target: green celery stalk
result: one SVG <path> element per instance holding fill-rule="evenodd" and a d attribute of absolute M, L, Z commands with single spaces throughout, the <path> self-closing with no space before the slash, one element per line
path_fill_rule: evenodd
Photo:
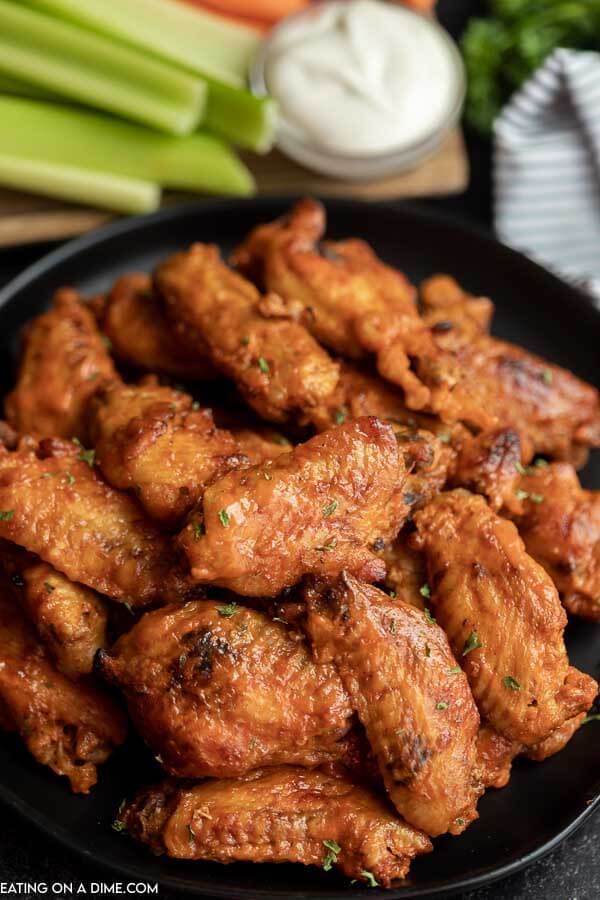
<path fill-rule="evenodd" d="M 114 38 L 143 49 L 201 75 L 207 75 L 235 86 L 244 86 L 249 63 L 257 50 L 261 39 L 253 29 L 228 21 L 215 14 L 188 6 L 175 0 L 25 0 L 30 4 Z"/>
<path fill-rule="evenodd" d="M 58 99 L 55 95 L 13 78 L 0 72 L 0 93 L 6 93 L 26 97 L 41 99 Z"/>
<path fill-rule="evenodd" d="M 0 183 L 8 187 L 95 206 L 123 213 L 142 213 L 156 210 L 159 206 L 161 193 L 158 185 L 141 180 L 73 166 L 23 158 L 0 153 Z"/>
<path fill-rule="evenodd" d="M 165 135 L 137 125 L 77 107 L 0 94 L 0 153 L 22 158 L 43 160 L 50 163 L 107 171 L 121 176 L 145 179 L 174 189 L 240 196 L 253 194 L 255 184 L 249 171 L 227 145 L 214 136 L 200 132 L 184 137 Z"/>
<path fill-rule="evenodd" d="M 6 0 L 0 0 L 0 72 L 72 100 L 103 109 L 172 134 L 185 134 L 194 130 L 202 119 L 206 97 L 206 84 L 196 77 L 104 37 Z"/>
<path fill-rule="evenodd" d="M 208 129 L 221 135 L 236 144 L 259 153 L 266 153 L 272 148 L 275 137 L 277 114 L 277 104 L 271 97 L 259 97 L 246 90 L 236 89 L 226 84 L 208 79 L 208 98 L 203 125 Z"/>

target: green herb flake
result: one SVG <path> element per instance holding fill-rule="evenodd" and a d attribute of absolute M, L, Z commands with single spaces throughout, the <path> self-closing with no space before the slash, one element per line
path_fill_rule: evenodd
<path fill-rule="evenodd" d="M 116 819 L 111 826 L 114 831 L 120 834 L 124 834 L 127 831 L 125 823 L 118 819 Z"/>
<path fill-rule="evenodd" d="M 444 710 L 448 709 L 449 705 L 447 701 L 441 701 L 436 704 L 436 709 L 439 710 Z"/>
<path fill-rule="evenodd" d="M 423 584 L 420 588 L 419 592 L 422 597 L 430 599 L 431 595 L 431 590 L 429 585 L 427 584 Z"/>
<path fill-rule="evenodd" d="M 503 678 L 503 685 L 508 689 L 514 691 L 520 691 L 521 687 L 520 683 L 512 676 L 508 675 Z"/>
<path fill-rule="evenodd" d="M 322 866 L 325 871 L 330 871 L 335 863 L 337 863 L 338 856 L 342 848 L 335 840 L 323 840 L 322 843 L 328 852 L 324 855 Z"/>
<path fill-rule="evenodd" d="M 427 642 L 425 645 L 424 654 L 427 659 L 431 656 L 431 650 L 430 646 Z"/>
<path fill-rule="evenodd" d="M 546 385 L 551 385 L 553 381 L 553 372 L 549 369 L 544 369 L 541 374 L 542 379 Z"/>
<path fill-rule="evenodd" d="M 128 602 L 124 602 L 123 605 L 127 610 L 129 613 L 129 614 L 133 616 L 134 614 L 133 608 L 131 606 Z"/>
<path fill-rule="evenodd" d="M 234 600 L 232 602 L 222 607 L 218 607 L 217 612 L 218 610 L 219 615 L 225 618 L 230 618 L 234 616 L 237 611 L 237 604 Z"/>
<path fill-rule="evenodd" d="M 48 472 L 44 472 L 41 476 L 41 478 L 46 479 L 53 477 L 52 473 Z"/>
<path fill-rule="evenodd" d="M 291 446 L 291 443 L 289 439 L 283 435 L 276 435 L 273 439 L 275 443 L 281 446 Z"/>
<path fill-rule="evenodd" d="M 369 887 L 374 888 L 379 886 L 379 884 L 372 873 L 368 871 L 364 870 L 360 872 L 361 877 L 366 881 Z"/>
<path fill-rule="evenodd" d="M 224 528 L 229 527 L 230 523 L 230 519 L 228 514 L 225 509 L 221 509 L 218 514 L 219 520 Z"/>
<path fill-rule="evenodd" d="M 439 436 L 438 434 L 438 438 L 442 443 L 446 444 L 450 443 L 451 437 L 449 434 L 440 434 Z"/>
<path fill-rule="evenodd" d="M 248 346 L 250 342 L 250 340 L 249 336 L 244 336 L 241 340 L 241 344 L 244 346 Z"/>
<path fill-rule="evenodd" d="M 594 714 L 588 714 L 582 721 L 582 725 L 588 724 L 589 722 L 596 721 L 600 721 L 600 714 L 596 713 Z"/>
<path fill-rule="evenodd" d="M 477 634 L 476 631 L 471 631 L 464 645 L 462 653 L 463 657 L 467 655 L 474 650 L 478 649 L 482 647 Z"/>
<path fill-rule="evenodd" d="M 178 663 L 180 668 L 184 667 L 187 661 L 187 655 L 183 654 L 179 657 Z"/>
<path fill-rule="evenodd" d="M 528 469 L 519 461 L 515 464 L 517 472 L 522 475 L 526 475 L 528 473 Z"/>
<path fill-rule="evenodd" d="M 397 623 L 395 618 L 391 618 L 389 622 L 388 627 L 389 632 L 395 635 L 397 627 Z"/>
<path fill-rule="evenodd" d="M 192 526 L 194 536 L 195 540 L 199 540 L 206 532 L 205 526 L 203 522 L 195 522 Z"/>
<path fill-rule="evenodd" d="M 461 827 L 465 825 L 465 821 L 464 818 L 460 817 L 459 817 L 455 819 L 455 824 L 460 827 Z"/>
<path fill-rule="evenodd" d="M 323 515 L 328 516 L 332 515 L 337 509 L 338 505 L 337 501 L 333 501 L 325 506 L 323 510 Z"/>
<path fill-rule="evenodd" d="M 530 496 L 531 501 L 537 504 L 539 504 L 543 503 L 545 499 L 544 495 L 533 493 Z"/>
<path fill-rule="evenodd" d="M 431 614 L 430 610 L 427 607 L 423 610 L 426 621 L 430 624 L 436 624 L 436 620 Z"/>
<path fill-rule="evenodd" d="M 528 499 L 529 495 L 530 494 L 526 491 L 521 489 L 517 489 L 515 492 L 515 497 L 519 500 L 524 500 Z"/>
<path fill-rule="evenodd" d="M 267 360 L 263 357 L 259 357 L 258 362 L 258 366 L 260 370 L 263 374 L 269 374 L 270 370 L 269 364 Z"/>
<path fill-rule="evenodd" d="M 535 460 L 534 466 L 542 469 L 548 467 L 549 464 L 548 461 L 542 458 L 539 458 Z"/>
<path fill-rule="evenodd" d="M 14 515 L 14 510 L 9 510 L 7 511 L 0 511 L 0 521 L 9 521 L 13 519 Z"/>
<path fill-rule="evenodd" d="M 110 338 L 106 335 L 102 333 L 101 338 L 101 339 L 106 348 L 109 352 L 112 350 L 112 342 Z"/>
<path fill-rule="evenodd" d="M 47 581 L 45 583 L 44 581 L 44 586 L 45 590 L 49 593 L 51 593 L 55 590 L 55 586 L 51 583 Z"/>
<path fill-rule="evenodd" d="M 337 540 L 334 538 L 325 544 L 316 546 L 315 549 L 320 552 L 330 551 L 334 550 L 337 544 Z"/>
<path fill-rule="evenodd" d="M 273 477 L 271 473 L 266 472 L 262 474 L 264 475 L 263 476 L 266 481 L 271 481 Z"/>
<path fill-rule="evenodd" d="M 347 417 L 347 413 L 344 409 L 340 409 L 335 412 L 334 416 L 334 420 L 337 425 L 342 425 L 345 421 Z"/>
<path fill-rule="evenodd" d="M 65 475 L 66 481 L 69 486 L 70 486 L 75 483 L 75 478 L 71 472 L 66 472 Z"/>
<path fill-rule="evenodd" d="M 195 834 L 193 830 L 192 826 L 189 822 L 187 826 L 188 832 L 188 834 L 190 843 L 195 843 Z"/>
<path fill-rule="evenodd" d="M 96 453 L 95 449 L 82 449 L 77 458 L 81 461 L 87 463 L 90 468 L 93 468 L 95 464 L 95 457 Z"/>
<path fill-rule="evenodd" d="M 193 401 L 191 408 L 193 411 L 197 411 L 200 409 L 200 405 L 199 401 Z"/>
<path fill-rule="evenodd" d="M 462 670 L 460 666 L 456 666 L 454 667 L 453 667 L 448 670 L 448 674 L 452 675 L 459 674 L 463 671 Z"/>

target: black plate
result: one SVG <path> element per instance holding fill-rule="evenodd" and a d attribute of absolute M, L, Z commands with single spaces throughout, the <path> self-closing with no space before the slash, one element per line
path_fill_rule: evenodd
<path fill-rule="evenodd" d="M 521 256 L 485 236 L 450 221 L 406 208 L 333 200 L 328 203 L 330 236 L 358 235 L 370 242 L 384 259 L 406 271 L 414 281 L 439 270 L 451 273 L 474 294 L 490 294 L 497 305 L 494 332 L 568 367 L 591 382 L 599 382 L 600 316 L 583 296 Z M 120 874 L 196 895 L 229 898 L 285 898 L 289 900 L 333 900 L 356 896 L 373 897 L 378 891 L 348 884 L 337 874 L 304 867 L 181 863 L 158 858 L 109 828 L 121 800 L 139 785 L 160 777 L 157 767 L 142 746 L 132 741 L 101 769 L 99 784 L 88 798 L 72 796 L 64 782 L 33 761 L 12 738 L 0 746 L 0 797 L 38 826 L 84 856 Z M 584 727 L 561 754 L 541 764 L 518 760 L 508 788 L 487 794 L 479 804 L 480 818 L 461 838 L 444 837 L 435 841 L 435 853 L 417 861 L 405 886 L 384 893 L 389 898 L 420 898 L 458 892 L 506 876 L 551 850 L 581 823 L 600 800 L 600 768 L 598 764 L 598 724 Z M 289 206 L 290 200 L 261 199 L 249 201 L 218 201 L 172 209 L 144 218 L 120 221 L 57 250 L 33 266 L 0 293 L 0 350 L 5 361 L 13 353 L 17 328 L 46 305 L 54 288 L 69 283 L 88 293 L 106 288 L 119 274 L 132 269 L 150 269 L 161 257 L 196 240 L 216 242 L 227 252 L 259 220 L 269 220 Z M 568 626 L 567 643 L 573 664 L 599 677 L 600 633 L 595 626 L 575 621 Z M 584 472 L 587 486 L 600 487 L 599 459 Z M 0 389 L 8 389 L 11 375 L 6 366 Z"/>

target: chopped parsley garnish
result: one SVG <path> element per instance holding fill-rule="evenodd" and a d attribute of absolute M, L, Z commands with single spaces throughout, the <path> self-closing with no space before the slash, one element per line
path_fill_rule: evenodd
<path fill-rule="evenodd" d="M 552 371 L 548 369 L 544 369 L 541 374 L 542 379 L 546 385 L 551 385 L 553 381 L 553 375 Z"/>
<path fill-rule="evenodd" d="M 327 505 L 323 510 L 324 516 L 329 516 L 333 514 L 336 510 L 338 506 L 337 501 L 333 501 Z"/>
<path fill-rule="evenodd" d="M 263 357 L 259 357 L 258 361 L 258 365 L 261 372 L 265 374 L 269 374 L 270 370 L 269 364 L 267 360 Z"/>
<path fill-rule="evenodd" d="M 123 605 L 132 616 L 134 615 L 134 613 L 133 609 L 129 603 L 128 602 L 124 602 Z"/>
<path fill-rule="evenodd" d="M 44 586 L 45 590 L 49 593 L 51 593 L 55 590 L 55 586 L 49 582 L 47 580 L 45 583 L 44 581 Z"/>
<path fill-rule="evenodd" d="M 462 653 L 463 657 L 473 651 L 482 647 L 477 634 L 475 631 L 472 631 L 465 642 Z"/>
<path fill-rule="evenodd" d="M 431 614 L 430 610 L 427 607 L 423 610 L 426 621 L 430 624 L 436 624 L 436 620 Z"/>
<path fill-rule="evenodd" d="M 545 468 L 549 465 L 548 461 L 542 458 L 539 458 L 535 460 L 534 466 L 538 468 Z"/>
<path fill-rule="evenodd" d="M 359 873 L 366 882 L 367 882 L 368 886 L 374 888 L 379 886 L 379 884 L 372 873 L 368 871 L 364 870 Z"/>
<path fill-rule="evenodd" d="M 315 549 L 320 552 L 322 552 L 334 550 L 337 544 L 337 540 L 335 538 L 325 544 L 316 546 Z"/>
<path fill-rule="evenodd" d="M 460 827 L 464 826 L 465 822 L 464 818 L 460 817 L 459 817 L 455 819 L 455 824 Z"/>
<path fill-rule="evenodd" d="M 461 674 L 462 670 L 460 666 L 455 666 L 448 670 L 448 674 L 452 675 L 457 674 Z"/>
<path fill-rule="evenodd" d="M 101 338 L 101 339 L 107 350 L 110 352 L 112 348 L 112 342 L 110 338 L 106 335 L 102 333 Z"/>
<path fill-rule="evenodd" d="M 248 346 L 250 342 L 250 340 L 249 336 L 244 336 L 241 340 L 241 344 L 244 346 Z"/>
<path fill-rule="evenodd" d="M 521 687 L 520 683 L 512 676 L 508 675 L 503 678 L 503 685 L 508 689 L 515 691 L 520 691 Z"/>
<path fill-rule="evenodd" d="M 391 599 L 396 599 L 397 597 L 397 592 L 394 590 L 390 590 L 388 595 L 390 598 Z"/>
<path fill-rule="evenodd" d="M 344 409 L 340 409 L 335 412 L 334 418 L 336 425 L 340 425 L 344 423 L 347 417 L 347 413 Z"/>
<path fill-rule="evenodd" d="M 200 405 L 199 401 L 193 401 L 191 409 L 194 411 L 198 411 L 200 409 Z"/>
<path fill-rule="evenodd" d="M 426 643 L 424 653 L 426 658 L 429 658 L 431 655 L 431 649 L 428 643 Z"/>
<path fill-rule="evenodd" d="M 228 604 L 222 607 L 218 607 L 217 612 L 218 610 L 219 615 L 226 618 L 230 618 L 234 616 L 237 610 L 237 604 L 234 600 Z"/>
<path fill-rule="evenodd" d="M 81 448 L 80 452 L 77 457 L 78 460 L 86 462 L 92 469 L 95 463 L 95 455 L 96 451 L 94 449 L 86 450 L 83 446 L 81 442 L 78 437 L 73 437 L 72 442 Z"/>
<path fill-rule="evenodd" d="M 531 501 L 537 504 L 541 504 L 545 499 L 544 495 L 531 493 L 530 497 Z"/>
<path fill-rule="evenodd" d="M 439 710 L 447 710 L 449 705 L 447 701 L 441 701 L 436 704 L 436 709 Z"/>
<path fill-rule="evenodd" d="M 515 492 L 515 497 L 519 500 L 524 500 L 528 499 L 529 495 L 530 494 L 526 491 L 521 489 L 517 489 Z"/>
<path fill-rule="evenodd" d="M 524 475 L 528 474 L 528 469 L 519 461 L 515 463 L 516 469 L 519 474 Z"/>
<path fill-rule="evenodd" d="M 41 478 L 46 479 L 53 477 L 53 474 L 49 472 L 44 472 L 41 476 Z"/>
<path fill-rule="evenodd" d="M 187 662 L 187 655 L 183 654 L 179 656 L 178 664 L 179 662 L 179 667 L 182 668 L 184 667 L 186 662 Z"/>
<path fill-rule="evenodd" d="M 443 443 L 449 443 L 452 437 L 448 434 L 440 434 L 439 436 L 438 434 L 438 439 Z"/>
<path fill-rule="evenodd" d="M 429 585 L 427 584 L 423 584 L 420 588 L 419 592 L 422 597 L 426 598 L 430 598 L 431 596 L 431 590 Z"/>
<path fill-rule="evenodd" d="M 68 485 L 71 485 L 75 483 L 75 478 L 72 474 L 71 472 L 66 472 L 65 477 Z"/>
<path fill-rule="evenodd" d="M 195 843 L 195 834 L 193 830 L 192 826 L 189 822 L 187 826 L 190 843 Z"/>
<path fill-rule="evenodd" d="M 230 523 L 230 519 L 228 514 L 225 509 L 221 509 L 218 514 L 218 517 L 223 527 L 228 528 Z"/>
<path fill-rule="evenodd" d="M 582 721 L 582 725 L 584 725 L 592 721 L 596 721 L 596 720 L 600 721 L 600 714 L 596 713 L 594 714 L 590 714 L 585 717 Z"/>
<path fill-rule="evenodd" d="M 263 476 L 266 481 L 271 481 L 273 477 L 271 473 L 266 472 L 262 474 L 264 475 Z"/>
<path fill-rule="evenodd" d="M 120 834 L 126 833 L 126 827 L 125 823 L 118 819 L 116 819 L 111 826 L 114 831 Z"/>
<path fill-rule="evenodd" d="M 291 443 L 289 439 L 283 435 L 278 434 L 273 437 L 275 443 L 281 446 L 291 446 Z"/>
<path fill-rule="evenodd" d="M 388 625 L 388 629 L 390 633 L 394 634 L 396 633 L 397 623 L 395 618 L 391 618 L 389 623 Z"/>
<path fill-rule="evenodd" d="M 14 510 L 11 510 L 7 511 L 0 511 L 0 521 L 10 521 L 14 516 Z"/>
<path fill-rule="evenodd" d="M 199 540 L 206 532 L 204 523 L 200 522 L 195 522 L 192 527 L 195 540 Z"/>
<path fill-rule="evenodd" d="M 322 864 L 324 871 L 330 871 L 335 863 L 337 863 L 337 858 L 341 850 L 340 844 L 333 840 L 323 840 L 323 844 L 328 852 L 324 856 Z"/>

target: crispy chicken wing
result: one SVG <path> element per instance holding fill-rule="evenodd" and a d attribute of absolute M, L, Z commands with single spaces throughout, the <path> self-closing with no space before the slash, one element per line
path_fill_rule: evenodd
<path fill-rule="evenodd" d="M 453 650 L 463 665 L 481 713 L 502 736 L 529 746 L 545 739 L 568 719 L 589 708 L 598 688 L 592 678 L 570 667 L 563 640 L 566 617 L 554 585 L 543 569 L 528 555 L 514 525 L 494 514 L 483 498 L 460 489 L 439 496 L 415 515 L 419 543 L 427 557 L 431 598 L 436 617 L 448 635 Z"/>
<path fill-rule="evenodd" d="M 84 437 L 83 414 L 88 401 L 103 380 L 116 377 L 112 361 L 98 331 L 92 314 L 83 306 L 77 293 L 69 289 L 62 289 L 56 293 L 53 306 L 50 310 L 31 322 L 26 332 L 23 356 L 21 361 L 17 385 L 5 401 L 6 418 L 18 432 L 36 437 Z"/>
<path fill-rule="evenodd" d="M 150 276 L 142 273 L 132 273 L 119 278 L 106 298 L 99 318 L 103 331 L 111 342 L 114 354 L 122 362 L 153 373 L 160 373 L 188 380 L 202 380 L 216 376 L 216 372 L 206 356 L 191 348 L 179 338 L 166 317 L 159 298 L 153 290 Z"/>
<path fill-rule="evenodd" d="M 71 581 L 51 566 L 41 561 L 24 569 L 22 573 L 23 587 L 18 593 L 23 607 L 59 670 L 69 678 L 75 680 L 82 676 L 91 674 L 96 650 L 107 646 L 107 629 L 108 613 L 105 601 L 90 589 Z"/>
<path fill-rule="evenodd" d="M 0 452 L 0 536 L 19 544 L 38 555 L 68 577 L 116 600 L 138 606 L 181 596 L 186 586 L 177 566 L 175 552 L 168 540 L 145 518 L 136 501 L 106 485 L 94 470 L 92 451 L 83 451 L 75 444 L 57 444 L 52 448 L 56 455 L 41 459 L 32 449 L 23 448 L 16 452 Z"/>
<path fill-rule="evenodd" d="M 393 600 L 385 593 L 344 574 L 339 581 L 321 584 L 307 592 L 308 612 L 308 630 L 319 659 L 334 661 L 366 732 L 388 791 L 397 809 L 409 823 L 433 836 L 449 831 L 458 835 L 476 816 L 477 793 L 474 776 L 479 716 L 466 678 L 456 665 L 445 634 L 425 613 L 400 599 Z"/>
<path fill-rule="evenodd" d="M 365 351 L 355 332 L 355 322 L 368 313 L 417 315 L 415 301 L 416 291 L 403 274 L 384 264 L 363 240 L 353 239 L 337 242 L 319 242 L 325 230 L 325 210 L 316 200 L 306 199 L 296 205 L 286 217 L 267 225 L 258 226 L 233 254 L 233 263 L 251 277 L 257 277 L 262 287 L 277 294 L 300 310 L 300 320 L 318 340 L 338 353 L 355 358 L 364 357 Z"/>
<path fill-rule="evenodd" d="M 461 443 L 451 472 L 449 482 L 451 486 L 465 488 L 472 492 L 485 496 L 491 508 L 495 511 L 502 509 L 513 509 L 518 503 L 516 493 L 523 468 L 523 461 L 528 462 L 531 454 L 524 454 L 522 443 L 519 433 L 511 428 L 501 428 L 465 438 Z"/>
<path fill-rule="evenodd" d="M 381 580 L 385 574 L 385 564 L 374 554 L 397 533 L 407 512 L 401 493 L 406 474 L 393 428 L 374 418 L 361 418 L 319 435 L 276 459 L 244 471 L 233 471 L 207 488 L 201 504 L 178 539 L 189 560 L 194 580 L 201 583 L 211 582 L 244 595 L 273 597 L 309 573 L 335 576 L 345 569 L 366 580 Z"/>
<path fill-rule="evenodd" d="M 450 330 L 459 325 L 463 332 L 475 337 L 489 332 L 494 311 L 494 305 L 489 298 L 473 296 L 464 291 L 455 279 L 448 275 L 435 275 L 426 280 L 420 287 L 420 298 L 424 321 L 437 333 Z"/>
<path fill-rule="evenodd" d="M 593 621 L 600 621 L 600 492 L 584 490 L 572 466 L 567 463 L 554 463 L 550 465 L 533 465 L 519 481 L 520 510 L 514 517 L 528 552 L 546 569 L 557 587 L 568 612 Z"/>
<path fill-rule="evenodd" d="M 301 636 L 257 610 L 217 601 L 194 601 L 181 606 L 169 606 L 146 614 L 110 651 L 99 655 L 99 667 L 104 675 L 124 689 L 134 724 L 170 774 L 182 777 L 226 776 L 239 775 L 259 766 L 294 763 L 312 766 L 343 756 L 344 748 L 340 741 L 351 727 L 352 709 L 341 682 L 332 665 L 315 665 Z"/>
<path fill-rule="evenodd" d="M 56 774 L 68 776 L 73 791 L 87 793 L 97 780 L 96 767 L 107 759 L 113 749 L 123 743 L 126 733 L 126 720 L 121 710 L 107 694 L 87 679 L 74 684 L 55 668 L 17 604 L 9 584 L 2 582 L 0 586 L 0 704 L 2 708 L 0 723 L 19 732 L 29 751 L 37 761 L 50 767 Z"/>
<path fill-rule="evenodd" d="M 142 506 L 150 517 L 168 526 L 178 525 L 199 499 L 208 483 L 236 467 L 249 464 L 249 459 L 239 452 L 238 443 L 230 432 L 216 427 L 210 409 L 199 409 L 188 394 L 149 381 L 138 386 L 114 383 L 99 392 L 92 404 L 90 432 L 96 447 L 97 461 L 105 477 L 114 487 L 133 490 Z"/>
<path fill-rule="evenodd" d="M 384 887 L 406 875 L 413 857 L 432 850 L 428 837 L 396 817 L 378 794 L 343 777 L 292 767 L 282 767 L 251 773 L 243 778 L 207 781 L 198 785 L 181 786 L 171 780 L 141 791 L 119 816 L 131 836 L 148 844 L 156 852 L 182 859 L 204 859 L 225 863 L 242 860 L 256 862 L 296 862 L 330 869 L 334 865 L 349 877 L 364 880 L 370 875 Z"/>
<path fill-rule="evenodd" d="M 283 422 L 300 414 L 309 420 L 334 390 L 339 376 L 339 368 L 302 325 L 289 319 L 289 312 L 279 298 L 271 295 L 262 298 L 252 284 L 224 265 L 215 246 L 196 244 L 188 252 L 175 255 L 161 265 L 155 274 L 155 283 L 181 339 L 209 356 L 216 367 L 234 381 L 249 404 L 263 417 L 274 422 Z"/>

